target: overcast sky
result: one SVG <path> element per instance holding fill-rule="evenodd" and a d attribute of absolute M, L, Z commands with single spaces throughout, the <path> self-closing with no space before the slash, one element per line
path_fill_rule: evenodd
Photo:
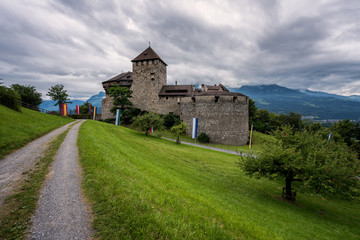
<path fill-rule="evenodd" d="M 180 84 L 213 84 L 221 83 L 229 87 L 239 87 L 243 85 L 276 84 L 291 88 L 303 88 L 345 95 L 360 94 L 360 0 L 326 0 L 216 0 L 196 1 L 180 0 L 176 1 L 160 0 L 145 1 L 105 0 L 74 1 L 70 0 L 0 0 L 0 77 L 6 86 L 15 83 L 34 85 L 44 96 L 50 86 L 62 83 L 72 98 L 87 98 L 103 90 L 101 82 L 124 71 L 132 71 L 131 60 L 148 47 L 149 40 L 151 46 L 168 65 L 168 84 L 173 84 L 176 80 Z"/>

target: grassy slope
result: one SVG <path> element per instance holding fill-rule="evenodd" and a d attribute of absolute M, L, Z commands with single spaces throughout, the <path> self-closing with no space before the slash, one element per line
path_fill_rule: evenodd
<path fill-rule="evenodd" d="M 34 111 L 25 108 L 21 108 L 22 112 L 17 112 L 2 105 L 0 105 L 0 160 L 5 155 L 11 152 L 12 150 L 17 149 L 23 146 L 29 142 L 41 136 L 50 131 L 68 123 L 73 119 L 50 115 Z"/>
<path fill-rule="evenodd" d="M 234 146 L 230 145 L 214 144 L 210 143 L 208 144 L 201 144 L 203 145 L 214 147 L 231 150 L 234 151 L 242 152 L 246 152 L 248 153 L 252 151 L 262 151 L 263 149 L 263 145 L 266 141 L 270 141 L 274 138 L 272 136 L 268 135 L 258 132 L 254 131 L 253 136 L 253 146 L 251 151 L 251 148 L 250 150 L 248 145 L 242 146 Z M 176 137 L 167 130 L 163 130 L 161 131 L 156 131 L 154 132 L 155 136 L 176 139 Z M 183 141 L 200 144 L 198 141 L 196 141 L 189 136 L 185 135 L 183 135 L 179 138 Z"/>
<path fill-rule="evenodd" d="M 360 201 L 331 201 L 299 194 L 296 205 L 280 199 L 281 184 L 265 180 L 256 180 L 244 176 L 236 165 L 237 157 L 226 154 L 174 143 L 154 137 L 146 137 L 142 134 L 128 129 L 98 122 L 88 121 L 81 126 L 80 137 L 78 142 L 81 162 L 84 169 L 84 184 L 86 193 L 93 205 L 95 215 L 94 224 L 98 234 L 104 239 L 360 239 Z"/>

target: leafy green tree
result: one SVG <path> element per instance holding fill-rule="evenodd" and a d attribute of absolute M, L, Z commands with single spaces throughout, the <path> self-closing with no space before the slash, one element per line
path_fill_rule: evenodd
<path fill-rule="evenodd" d="M 26 85 L 28 86 L 17 84 L 12 84 L 10 87 L 16 92 L 17 92 L 21 99 L 21 101 L 37 107 L 42 103 L 41 93 L 37 92 L 35 87 L 34 86 Z"/>
<path fill-rule="evenodd" d="M 17 111 L 21 111 L 21 107 L 19 102 L 20 98 L 20 96 L 13 90 L 4 86 L 0 85 L 0 104 Z"/>
<path fill-rule="evenodd" d="M 172 127 L 171 129 L 171 133 L 172 133 L 176 136 L 177 140 L 176 138 L 176 143 L 179 144 L 180 142 L 180 136 L 184 134 L 186 134 L 186 129 L 187 131 L 188 127 L 182 120 L 178 125 Z"/>
<path fill-rule="evenodd" d="M 89 114 L 89 104 L 91 104 L 87 101 L 82 105 L 80 107 L 80 114 Z"/>
<path fill-rule="evenodd" d="M 175 115 L 171 112 L 167 114 L 164 117 L 164 125 L 166 129 L 171 129 L 172 127 L 177 125 L 180 124 L 181 120 L 180 122 L 180 117 Z"/>
<path fill-rule="evenodd" d="M 301 114 L 293 113 L 295 112 L 290 112 L 289 115 L 283 114 L 282 113 L 279 117 L 279 121 L 282 126 L 286 125 L 290 125 L 293 129 L 295 131 L 300 131 L 304 129 L 305 128 L 305 124 L 302 118 Z"/>
<path fill-rule="evenodd" d="M 121 109 L 122 111 L 132 106 L 134 104 L 128 99 L 132 97 L 132 93 L 130 89 L 126 87 L 122 87 L 117 85 L 112 85 L 108 91 L 108 93 L 113 99 L 114 100 L 113 103 L 114 106 L 110 111 L 115 114 L 116 113 L 116 109 Z"/>
<path fill-rule="evenodd" d="M 282 130 L 278 130 L 273 133 L 277 140 L 266 145 L 263 152 L 259 153 L 255 156 L 241 157 L 239 165 L 245 174 L 259 178 L 264 177 L 271 179 L 276 178 L 285 180 L 285 187 L 283 190 L 283 197 L 289 200 L 295 200 L 292 183 L 296 182 L 299 189 L 313 192 L 321 194 L 338 194 L 347 197 L 355 196 L 359 194 L 360 181 L 356 177 L 360 175 L 360 161 L 353 152 L 349 149 L 345 143 L 332 141 L 328 141 L 326 136 L 319 131 L 314 133 L 307 131 L 298 132 L 286 125 Z"/>
<path fill-rule="evenodd" d="M 162 129 L 163 127 L 163 120 L 159 115 L 152 113 L 148 113 L 137 117 L 134 122 L 133 124 L 134 126 L 139 128 L 143 131 L 145 131 L 145 135 L 148 135 L 149 132 L 152 127 L 154 131 L 155 130 Z"/>
<path fill-rule="evenodd" d="M 51 86 L 49 89 L 49 90 L 46 95 L 49 96 L 53 100 L 57 102 L 54 105 L 56 106 L 61 104 L 72 103 L 68 97 L 67 91 L 65 90 L 64 89 L 64 85 L 60 84 L 56 84 L 58 85 Z"/>
<path fill-rule="evenodd" d="M 255 116 L 255 115 L 257 111 L 257 107 L 255 105 L 255 101 L 249 98 L 249 111 L 248 109 L 249 113 L 249 126 L 251 129 L 251 125 L 254 123 L 255 119 L 254 120 Z"/>

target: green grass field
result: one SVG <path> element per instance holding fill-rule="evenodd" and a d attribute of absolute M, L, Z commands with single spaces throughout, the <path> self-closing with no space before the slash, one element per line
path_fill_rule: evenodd
<path fill-rule="evenodd" d="M 10 152 L 23 146 L 29 142 L 55 129 L 74 120 L 66 117 L 61 117 L 38 112 L 30 110 L 25 108 L 21 108 L 21 112 L 17 112 L 2 105 L 0 105 L 0 159 Z"/>
<path fill-rule="evenodd" d="M 84 182 L 85 191 L 92 205 L 95 217 L 93 223 L 99 237 L 103 239 L 360 239 L 360 201 L 325 200 L 318 197 L 298 194 L 296 203 L 290 203 L 281 199 L 282 183 L 265 180 L 256 180 L 243 175 L 237 166 L 237 156 L 175 143 L 155 137 L 147 137 L 143 134 L 129 129 L 99 122 L 87 121 L 81 126 L 78 143 L 81 162 L 84 170 Z"/>

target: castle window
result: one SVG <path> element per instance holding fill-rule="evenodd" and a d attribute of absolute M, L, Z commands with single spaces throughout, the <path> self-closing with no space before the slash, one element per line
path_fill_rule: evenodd
<path fill-rule="evenodd" d="M 233 102 L 236 102 L 237 97 L 233 97 Z"/>
<path fill-rule="evenodd" d="M 215 96 L 215 103 L 217 103 L 219 99 L 219 96 Z"/>
<path fill-rule="evenodd" d="M 195 97 L 192 97 L 192 101 L 194 104 L 196 100 Z"/>
<path fill-rule="evenodd" d="M 152 60 L 152 64 L 154 64 L 154 60 Z"/>
<path fill-rule="evenodd" d="M 147 59 L 146 64 L 147 65 L 149 65 L 149 61 Z"/>
<path fill-rule="evenodd" d="M 138 66 L 138 62 L 136 62 L 136 66 Z"/>
<path fill-rule="evenodd" d="M 168 99 L 168 97 L 165 98 Z"/>
<path fill-rule="evenodd" d="M 142 60 L 141 62 L 141 66 L 144 66 L 144 62 Z"/>

